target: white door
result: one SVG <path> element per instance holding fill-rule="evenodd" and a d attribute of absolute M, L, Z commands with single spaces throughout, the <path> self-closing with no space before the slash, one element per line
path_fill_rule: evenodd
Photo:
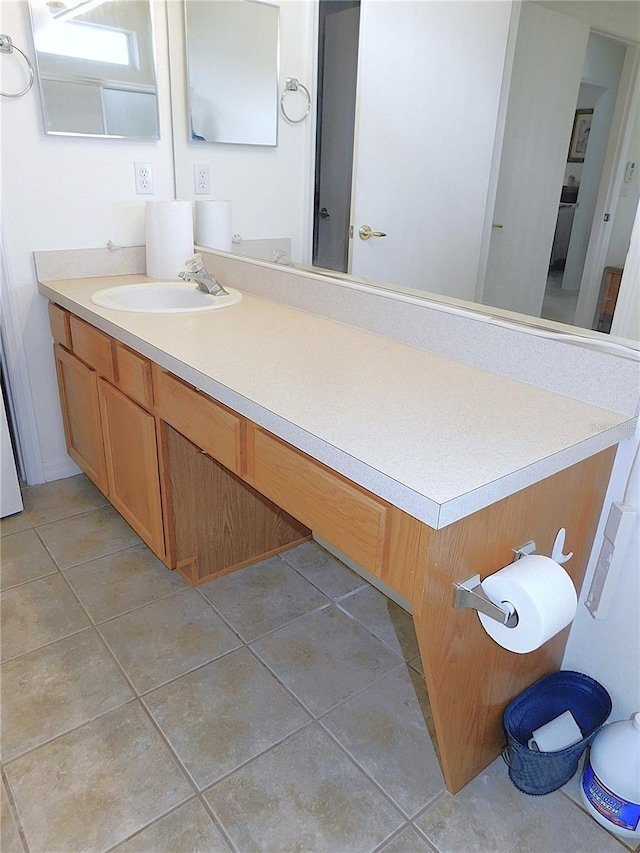
<path fill-rule="evenodd" d="M 4 517 L 21 511 L 23 507 L 13 451 L 10 438 L 3 391 L 0 387 L 1 396 L 0 417 L 0 517 Z"/>
<path fill-rule="evenodd" d="M 504 2 L 410 2 L 395 0 L 388 2 L 363 2 L 361 7 L 356 134 L 350 270 L 351 274 L 416 289 L 441 292 L 467 300 L 474 297 L 511 6 Z M 363 224 L 388 235 L 361 240 L 357 234 Z"/>
<path fill-rule="evenodd" d="M 589 32 L 587 24 L 532 3 L 522 5 L 510 88 L 485 281 L 481 301 L 485 304 L 534 316 L 540 316 L 542 307 L 570 140 Z"/>

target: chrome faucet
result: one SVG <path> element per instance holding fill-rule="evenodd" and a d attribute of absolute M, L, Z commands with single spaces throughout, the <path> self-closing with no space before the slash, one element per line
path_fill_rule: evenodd
<path fill-rule="evenodd" d="M 178 274 L 178 277 L 186 281 L 191 281 L 196 283 L 197 288 L 212 295 L 229 295 L 228 292 L 205 268 L 200 254 L 196 253 L 185 261 L 186 269 Z"/>

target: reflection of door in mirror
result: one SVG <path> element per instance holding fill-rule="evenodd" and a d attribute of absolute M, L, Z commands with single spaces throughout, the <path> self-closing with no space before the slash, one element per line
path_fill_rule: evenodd
<path fill-rule="evenodd" d="M 477 294 L 478 300 L 490 305 L 561 322 L 591 327 L 595 305 L 594 299 L 586 312 L 576 308 L 594 286 L 596 297 L 612 229 L 596 212 L 597 198 L 606 196 L 610 199 L 619 164 L 608 152 L 617 148 L 624 131 L 621 104 L 630 99 L 630 86 L 618 88 L 628 51 L 625 43 L 591 32 L 588 23 L 563 13 L 571 9 L 557 2 L 554 9 L 528 2 L 521 9 L 511 78 L 484 288 Z M 580 127 L 575 121 L 576 111 L 591 118 L 589 144 L 581 155 L 575 149 L 573 135 Z M 627 248 L 632 223 L 625 224 Z"/>
<path fill-rule="evenodd" d="M 159 139 L 159 130 L 152 29 L 149 0 L 106 0 L 102 2 L 82 3 L 77 0 L 49 3 L 44 0 L 29 0 L 46 133 L 56 134 L 149 138 Z"/>
<path fill-rule="evenodd" d="M 332 0 L 320 0 L 319 10 L 318 65 L 318 113 L 316 143 L 316 162 L 313 233 L 313 265 L 344 272 L 348 269 L 349 232 L 356 93 L 360 0 L 337 4 Z"/>

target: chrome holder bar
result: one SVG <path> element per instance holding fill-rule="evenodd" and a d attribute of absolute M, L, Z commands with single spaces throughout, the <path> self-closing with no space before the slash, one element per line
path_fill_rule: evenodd
<path fill-rule="evenodd" d="M 500 606 L 488 598 L 481 585 L 478 573 L 459 584 L 455 584 L 454 608 L 458 609 L 469 608 L 476 610 L 511 629 L 518 624 L 518 615 L 514 608 L 505 601 Z"/>
<path fill-rule="evenodd" d="M 518 614 L 514 607 L 508 602 L 496 603 L 488 597 L 481 584 L 480 575 L 477 574 L 460 583 L 454 584 L 455 591 L 454 600 L 454 609 L 471 608 L 510 628 L 516 627 L 518 623 Z M 536 552 L 536 545 L 534 541 L 530 541 L 512 550 L 514 554 L 514 561 Z"/>

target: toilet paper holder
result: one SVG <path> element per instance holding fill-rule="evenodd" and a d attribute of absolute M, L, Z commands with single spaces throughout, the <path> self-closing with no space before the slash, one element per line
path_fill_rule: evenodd
<path fill-rule="evenodd" d="M 462 582 L 454 584 L 455 593 L 454 598 L 454 609 L 471 608 L 510 628 L 518 626 L 518 614 L 514 607 L 508 602 L 496 603 L 487 596 L 481 584 L 480 575 L 476 574 Z M 573 557 L 573 552 L 563 554 L 566 531 L 562 527 L 557 534 L 553 546 L 551 558 L 561 564 Z M 534 541 L 530 541 L 514 549 L 514 562 L 523 557 L 536 553 L 536 545 Z"/>

